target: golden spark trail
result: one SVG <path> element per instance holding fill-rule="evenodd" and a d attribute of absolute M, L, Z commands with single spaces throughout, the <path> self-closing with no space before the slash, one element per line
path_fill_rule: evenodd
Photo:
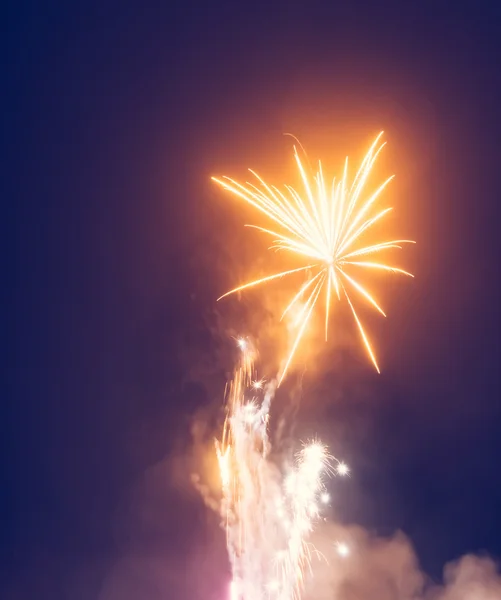
<path fill-rule="evenodd" d="M 289 252 L 304 263 L 299 267 L 267 276 L 241 285 L 224 294 L 220 299 L 236 292 L 309 270 L 314 276 L 301 286 L 284 312 L 284 316 L 298 302 L 306 297 L 290 352 L 280 375 L 278 385 L 282 382 L 290 366 L 320 297 L 325 297 L 325 335 L 327 340 L 329 317 L 334 292 L 339 301 L 346 297 L 369 357 L 378 372 L 379 367 L 371 344 L 351 298 L 353 292 L 383 315 L 385 314 L 373 296 L 357 278 L 362 269 L 402 274 L 412 277 L 411 273 L 383 262 L 365 261 L 365 257 L 400 247 L 405 243 L 415 243 L 406 239 L 367 243 L 365 238 L 368 231 L 393 209 L 387 208 L 374 213 L 374 205 L 393 177 L 389 177 L 372 194 L 365 196 L 364 191 L 375 162 L 386 143 L 381 141 L 382 131 L 377 137 L 364 158 L 351 184 L 348 184 L 348 158 L 345 162 L 342 178 L 338 181 L 334 179 L 330 191 L 326 185 L 320 160 L 317 173 L 313 176 L 307 173 L 294 145 L 294 157 L 303 186 L 303 195 L 287 184 L 284 192 L 268 184 L 256 173 L 251 170 L 259 185 L 248 182 L 242 184 L 228 177 L 211 178 L 225 189 L 244 200 L 266 216 L 277 226 L 277 230 L 254 225 L 248 225 L 275 238 L 270 248 Z"/>

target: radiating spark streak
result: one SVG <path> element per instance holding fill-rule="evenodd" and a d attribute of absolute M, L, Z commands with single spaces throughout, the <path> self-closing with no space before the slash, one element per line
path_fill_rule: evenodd
<path fill-rule="evenodd" d="M 302 206 L 304 211 L 302 214 L 298 214 L 297 210 L 292 206 L 291 207 L 290 202 L 281 191 L 274 187 L 274 189 L 280 196 L 286 204 L 286 210 L 289 210 L 291 212 L 295 225 L 299 233 L 304 237 L 308 237 L 310 234 L 305 226 L 304 220 L 306 217 L 306 224 L 310 223 L 309 222 L 309 216 L 307 212 L 304 208 L 300 199 L 298 207 L 300 211 Z M 295 190 L 289 186 L 285 186 L 286 188 L 291 194 L 294 199 L 298 205 L 297 199 L 295 195 Z"/>
<path fill-rule="evenodd" d="M 254 286 L 279 278 L 281 278 L 287 275 L 314 268 L 317 265 L 309 265 L 307 266 L 283 272 L 266 277 L 263 278 L 238 287 L 226 293 L 217 299 L 220 300 L 225 297 L 232 294 Z"/>
<path fill-rule="evenodd" d="M 349 276 L 341 269 L 339 269 L 342 276 L 348 280 L 350 284 L 372 304 L 382 315 L 386 317 L 386 315 L 382 309 L 371 295 L 359 284 L 353 279 Z"/>
<path fill-rule="evenodd" d="M 308 212 L 306 207 L 301 198 L 295 189 L 290 186 L 286 186 L 286 188 L 289 192 L 296 203 L 301 212 L 304 221 L 307 237 L 310 237 L 311 235 L 315 235 L 315 227 L 311 216 Z"/>
<path fill-rule="evenodd" d="M 355 177 L 352 186 L 352 190 L 358 182 L 360 176 L 363 172 L 364 168 L 366 164 L 372 156 L 374 149 L 379 141 L 383 135 L 384 131 L 381 131 L 376 138 L 373 143 L 363 160 Z M 380 147 L 380 151 L 387 144 L 383 143 Z"/>
<path fill-rule="evenodd" d="M 367 221 L 354 233 L 347 240 L 343 240 L 342 246 L 337 250 L 336 256 L 337 258 L 341 257 L 344 253 L 354 242 L 358 238 L 362 235 L 362 233 L 383 217 L 393 209 L 391 208 L 387 208 L 381 212 L 371 219 Z"/>
<path fill-rule="evenodd" d="M 394 176 L 391 176 L 383 183 L 369 199 L 358 213 L 349 226 L 346 232 L 343 237 L 343 242 L 350 235 L 363 218 L 364 216 L 369 210 L 372 205 L 377 199 L 384 189 L 394 178 Z"/>
<path fill-rule="evenodd" d="M 394 241 L 377 244 L 360 249 L 344 255 L 344 259 L 351 257 L 364 255 L 373 253 L 392 248 L 400 249 L 402 248 L 401 244 L 406 243 L 410 243 L 414 244 L 415 242 L 411 240 L 394 240 Z"/>
<path fill-rule="evenodd" d="M 289 311 L 295 304 L 303 295 L 306 290 L 324 273 L 321 271 L 311 279 L 304 284 L 300 289 L 298 293 L 294 296 L 292 300 L 286 308 L 283 313 L 280 320 L 282 320 Z"/>
<path fill-rule="evenodd" d="M 291 351 L 287 360 L 285 366 L 279 379 L 279 385 L 281 384 L 287 372 L 296 350 L 303 336 L 306 327 L 309 321 L 311 314 L 316 303 L 325 279 L 325 273 L 321 272 L 322 277 L 315 287 L 315 288 L 307 302 L 304 309 L 306 314 L 302 320 Z"/>
<path fill-rule="evenodd" d="M 306 243 L 301 243 L 286 237 L 282 236 L 278 233 L 262 227 L 254 225 L 245 225 L 245 227 L 252 228 L 279 238 L 275 243 L 280 249 L 287 249 L 298 254 L 319 260 L 323 260 L 324 255 L 311 249 Z"/>
<path fill-rule="evenodd" d="M 332 269 L 329 268 L 327 274 L 326 300 L 325 323 L 325 339 L 327 342 L 328 336 L 328 329 L 330 309 L 331 282 L 332 274 L 331 276 Z"/>
<path fill-rule="evenodd" d="M 362 325 L 344 286 L 343 285 L 343 289 L 346 298 L 351 309 L 355 320 L 367 351 L 378 373 L 381 373 L 379 368 L 374 354 L 369 341 Z"/>
<path fill-rule="evenodd" d="M 371 268 L 384 270 L 395 273 L 399 273 L 407 276 L 414 277 L 414 275 L 402 269 L 383 264 L 371 262 L 349 261 L 344 260 L 342 263 L 343 265 L 346 264 L 367 267 Z"/>
<path fill-rule="evenodd" d="M 357 185 L 353 185 L 350 191 L 355 188 L 350 200 L 349 205 L 344 218 L 342 226 L 340 229 L 340 236 L 343 235 L 345 230 L 350 222 L 350 218 L 358 200 L 360 194 L 366 182 L 376 158 L 386 144 L 382 144 L 374 156 L 372 156 L 373 149 L 375 146 L 380 136 L 376 140 L 366 156 L 355 178 Z M 369 206 L 378 195 L 380 191 L 387 184 L 385 183 L 373 196 L 373 198 L 369 200 Z M 345 169 L 345 176 L 347 173 L 348 160 L 346 158 Z"/>
<path fill-rule="evenodd" d="M 346 157 L 344 165 L 343 175 L 339 183 L 332 190 L 332 196 L 333 200 L 332 204 L 333 208 L 332 212 L 333 212 L 334 241 L 333 248 L 337 247 L 340 234 L 341 236 L 343 221 L 343 212 L 345 207 L 346 189 L 346 184 L 348 164 L 348 157 Z"/>
<path fill-rule="evenodd" d="M 317 207 L 317 203 L 314 197 L 309 184 L 308 178 L 301 163 L 300 159 L 297 152 L 297 150 L 294 146 L 295 157 L 301 176 L 313 214 L 314 220 L 316 223 L 318 230 L 324 235 L 324 230 L 322 226 L 322 222 L 319 216 Z"/>
<path fill-rule="evenodd" d="M 341 180 L 333 179 L 331 187 L 327 188 L 321 161 L 315 174 L 311 174 L 305 167 L 295 145 L 293 151 L 294 159 L 302 186 L 302 194 L 288 184 L 282 192 L 275 186 L 267 184 L 258 174 L 251 170 L 257 181 L 257 185 L 249 182 L 243 185 L 228 177 L 212 179 L 224 188 L 245 201 L 274 222 L 279 228 L 256 225 L 248 225 L 274 238 L 270 249 L 287 252 L 302 261 L 315 263 L 268 276 L 244 284 L 223 295 L 219 299 L 262 283 L 270 283 L 285 276 L 307 271 L 312 274 L 308 281 L 302 283 L 283 313 L 282 319 L 305 293 L 310 293 L 296 324 L 297 328 L 280 382 L 290 366 L 316 305 L 325 301 L 325 337 L 328 337 L 329 319 L 334 291 L 339 302 L 345 297 L 349 304 L 369 357 L 379 373 L 376 360 L 343 279 L 349 284 L 350 292 L 354 290 L 380 313 L 385 314 L 376 301 L 359 280 L 346 273 L 345 269 L 357 268 L 413 276 L 409 272 L 382 262 L 360 261 L 356 257 L 362 257 L 392 249 L 400 249 L 403 244 L 415 243 L 411 240 L 401 239 L 372 243 L 362 242 L 378 222 L 382 220 L 393 208 L 389 207 L 373 214 L 373 208 L 394 176 L 388 178 L 372 192 L 365 193 L 374 165 L 385 144 L 381 139 L 382 131 L 367 151 L 350 185 L 348 171 L 348 158 L 344 163 Z"/>

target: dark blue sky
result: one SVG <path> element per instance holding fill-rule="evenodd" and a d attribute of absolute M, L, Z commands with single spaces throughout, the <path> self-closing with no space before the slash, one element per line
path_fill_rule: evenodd
<path fill-rule="evenodd" d="M 388 322 L 370 321 L 384 365 L 383 375 L 376 379 L 356 349 L 326 348 L 325 369 L 310 382 L 308 409 L 302 410 L 305 430 L 317 431 L 352 463 L 355 473 L 338 508 L 341 519 L 384 533 L 401 527 L 412 539 L 426 571 L 438 577 L 444 563 L 469 551 L 501 555 L 501 483 L 498 464 L 501 448 L 499 225 L 501 138 L 501 56 L 496 11 L 489 3 L 421 3 L 411 10 L 400 3 L 311 2 L 236 3 L 50 3 L 40 6 L 14 2 L 4 20 L 6 43 L 3 100 L 6 242 L 9 271 L 4 283 L 9 301 L 8 383 L 2 402 L 2 481 L 1 584 L 8 598 L 97 598 L 101 583 L 132 528 L 122 507 L 149 468 L 189 447 L 189 416 L 214 404 L 231 361 L 223 329 L 248 316 L 251 305 L 214 309 L 217 293 L 226 288 L 252 261 L 257 241 L 240 228 L 242 217 L 212 189 L 208 176 L 222 171 L 236 175 L 252 164 L 262 171 L 289 160 L 282 133 L 292 128 L 314 154 L 329 149 L 336 160 L 347 150 L 359 151 L 379 129 L 386 129 L 390 143 L 388 166 L 397 173 L 395 198 L 402 227 L 420 243 L 406 255 L 417 280 L 393 285 L 387 296 Z M 203 538 L 217 535 L 203 508 L 167 482 L 156 498 L 164 508 L 158 529 L 131 543 L 137 555 L 159 545 L 178 560 Z M 79 597 L 69 593 L 68 580 L 83 580 Z M 166 597 L 189 598 L 183 586 Z M 136 598 L 157 596 L 142 588 Z M 258 294 L 249 301 L 260 312 Z"/>

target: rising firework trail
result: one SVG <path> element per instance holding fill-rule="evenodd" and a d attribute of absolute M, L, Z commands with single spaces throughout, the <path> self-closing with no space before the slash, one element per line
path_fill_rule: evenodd
<path fill-rule="evenodd" d="M 347 466 L 328 455 L 327 448 L 317 441 L 304 445 L 291 466 L 281 470 L 269 457 L 271 446 L 268 431 L 269 410 L 275 387 L 273 382 L 265 384 L 255 378 L 254 367 L 255 353 L 248 340 L 236 340 L 241 350 L 240 361 L 227 390 L 226 418 L 221 441 L 216 443 L 216 447 L 223 493 L 222 514 L 233 575 L 230 590 L 230 600 L 297 600 L 300 596 L 305 576 L 309 572 L 311 559 L 317 552 L 307 541 L 320 514 L 321 505 L 330 502 L 322 481 L 329 474 L 347 475 Z"/>
<path fill-rule="evenodd" d="M 399 248 L 405 243 L 415 243 L 411 240 L 400 239 L 380 241 L 367 237 L 372 227 L 383 219 L 392 209 L 374 210 L 376 202 L 393 177 L 387 179 L 371 193 L 366 193 L 367 182 L 377 158 L 384 146 L 381 132 L 370 148 L 350 183 L 348 172 L 348 158 L 345 162 L 342 177 L 327 187 L 320 161 L 316 175 L 307 173 L 295 146 L 294 155 L 303 187 L 302 193 L 287 184 L 282 192 L 278 187 L 267 184 L 258 174 L 250 170 L 257 182 L 242 184 L 228 177 L 211 178 L 224 188 L 247 202 L 267 217 L 274 225 L 267 227 L 248 225 L 275 238 L 271 248 L 292 253 L 300 264 L 295 268 L 267 276 L 241 285 L 223 295 L 220 299 L 239 291 L 278 280 L 286 276 L 302 273 L 311 275 L 301 285 L 283 312 L 282 318 L 295 306 L 301 305 L 296 323 L 295 337 L 279 378 L 279 385 L 286 374 L 316 306 L 323 297 L 325 302 L 325 336 L 327 340 L 330 310 L 334 296 L 338 301 L 345 300 L 349 306 L 367 352 L 375 368 L 379 369 L 374 351 L 356 310 L 352 294 L 363 300 L 384 316 L 384 312 L 375 298 L 360 281 L 358 274 L 366 270 L 391 272 L 412 276 L 409 272 L 391 265 L 383 260 L 375 261 L 370 257 L 384 255 L 388 250 Z"/>
<path fill-rule="evenodd" d="M 258 183 L 241 184 L 230 178 L 212 179 L 256 208 L 274 223 L 274 228 L 251 226 L 274 237 L 272 248 L 289 252 L 299 261 L 295 268 L 270 275 L 237 287 L 221 297 L 261 284 L 269 283 L 294 274 L 308 275 L 283 312 L 282 318 L 294 308 L 299 307 L 295 337 L 278 380 L 267 382 L 257 377 L 255 370 L 256 353 L 251 343 L 243 337 L 235 340 L 241 352 L 239 364 L 227 389 L 225 422 L 221 439 L 216 444 L 223 498 L 221 508 L 233 576 L 229 592 L 230 600 L 299 600 L 315 551 L 308 539 L 321 514 L 321 505 L 330 502 L 323 481 L 328 474 L 348 475 L 348 467 L 330 456 L 325 446 L 317 441 L 304 445 L 291 465 L 284 467 L 276 464 L 270 457 L 271 447 L 268 427 L 271 403 L 276 389 L 285 376 L 313 313 L 322 297 L 325 301 L 325 335 L 327 339 L 330 310 L 333 298 L 347 301 L 371 361 L 379 372 L 375 355 L 351 297 L 353 292 L 384 315 L 383 311 L 373 296 L 356 277 L 357 270 L 387 271 L 412 276 L 407 272 L 382 261 L 370 260 L 373 255 L 382 256 L 388 250 L 398 248 L 412 240 L 388 240 L 366 239 L 372 227 L 387 215 L 391 208 L 374 211 L 375 204 L 391 177 L 370 194 L 365 193 L 368 178 L 383 147 L 380 134 L 370 148 L 353 179 L 348 182 L 348 162 L 346 158 L 342 177 L 328 189 L 320 162 L 316 175 L 307 174 L 295 147 L 294 155 L 303 186 L 302 194 L 288 185 L 283 192 L 267 183 L 253 171 Z M 351 551 L 345 541 L 337 541 L 335 547 L 340 558 L 347 558 Z"/>

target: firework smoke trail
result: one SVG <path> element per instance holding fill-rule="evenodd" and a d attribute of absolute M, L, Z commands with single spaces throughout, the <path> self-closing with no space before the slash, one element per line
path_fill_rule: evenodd
<path fill-rule="evenodd" d="M 299 598 L 305 575 L 309 568 L 314 549 L 308 544 L 308 537 L 320 513 L 320 504 L 327 498 L 323 486 L 323 478 L 332 468 L 334 461 L 328 454 L 326 448 L 316 441 L 305 446 L 298 455 L 296 464 L 284 476 L 269 458 L 270 444 L 268 433 L 269 412 L 276 385 L 274 381 L 266 385 L 258 381 L 253 381 L 255 352 L 247 341 L 238 340 L 242 352 L 240 362 L 228 387 L 227 400 L 227 414 L 222 439 L 216 446 L 223 491 L 222 513 L 227 539 L 227 545 L 233 573 L 230 594 L 231 600 L 293 600 Z M 337 462 L 336 473 L 346 474 L 346 466 Z"/>
<path fill-rule="evenodd" d="M 282 318 L 296 305 L 303 303 L 296 326 L 297 332 L 279 379 L 279 385 L 284 378 L 302 339 L 315 307 L 322 297 L 325 301 L 325 336 L 327 340 L 330 310 L 334 294 L 338 301 L 346 300 L 358 329 L 364 346 L 375 368 L 379 372 L 376 357 L 350 294 L 357 296 L 385 316 L 384 312 L 374 297 L 360 281 L 358 275 L 365 270 L 390 272 L 411 276 L 408 272 L 382 261 L 375 261 L 370 258 L 414 241 L 402 239 L 368 242 L 366 235 L 393 209 L 389 208 L 373 212 L 376 201 L 393 177 L 389 177 L 373 193 L 366 195 L 365 189 L 374 164 L 385 144 L 380 142 L 382 131 L 371 146 L 350 185 L 348 181 L 348 159 L 346 159 L 342 176 L 337 182 L 334 178 L 331 186 L 326 185 L 321 163 L 316 174 L 312 176 L 306 172 L 295 146 L 294 156 L 304 190 L 303 195 L 287 184 L 284 192 L 268 184 L 251 169 L 257 184 L 248 182 L 242 184 L 228 177 L 211 179 L 264 214 L 277 230 L 254 225 L 247 225 L 273 237 L 272 249 L 289 252 L 299 260 L 301 266 L 240 285 L 219 298 L 262 284 L 272 283 L 286 276 L 310 273 L 310 277 L 303 283 L 283 312 Z"/>

